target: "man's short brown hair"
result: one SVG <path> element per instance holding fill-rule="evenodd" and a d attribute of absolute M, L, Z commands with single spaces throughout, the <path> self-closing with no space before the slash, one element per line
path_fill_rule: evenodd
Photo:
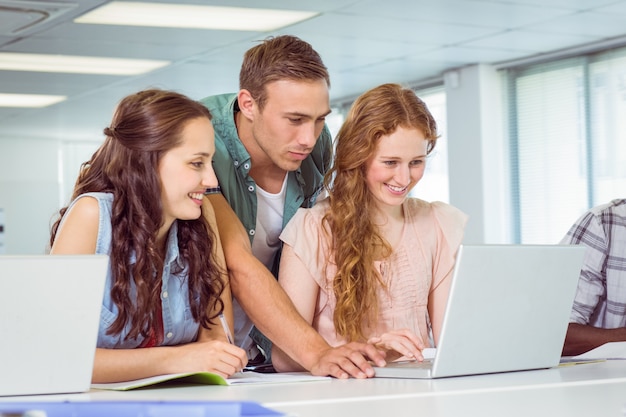
<path fill-rule="evenodd" d="M 310 44 L 294 36 L 288 35 L 266 38 L 262 43 L 250 49 L 245 53 L 240 73 L 240 89 L 248 90 L 257 103 L 260 109 L 264 107 L 267 97 L 265 86 L 270 83 L 278 80 L 313 81 L 323 79 L 330 87 L 330 78 L 327 69 L 318 53 L 314 50 Z"/>

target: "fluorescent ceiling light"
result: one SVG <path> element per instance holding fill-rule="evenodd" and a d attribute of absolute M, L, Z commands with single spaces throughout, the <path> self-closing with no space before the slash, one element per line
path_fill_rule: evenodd
<path fill-rule="evenodd" d="M 156 3 L 124 2 L 112 1 L 76 19 L 75 23 L 162 27 L 225 30 L 256 31 L 272 31 L 312 17 L 319 13 L 315 12 L 271 9 L 193 5 Z"/>
<path fill-rule="evenodd" d="M 49 95 L 23 94 L 6 94 L 0 93 L 0 107 L 18 107 L 22 108 L 27 107 L 39 108 L 58 103 L 67 99 L 67 96 Z"/>
<path fill-rule="evenodd" d="M 72 73 L 93 74 L 124 75 L 135 75 L 142 74 L 167 65 L 171 62 L 167 61 L 147 60 L 134 59 L 57 55 L 0 52 L 0 70 L 47 72 Z"/>

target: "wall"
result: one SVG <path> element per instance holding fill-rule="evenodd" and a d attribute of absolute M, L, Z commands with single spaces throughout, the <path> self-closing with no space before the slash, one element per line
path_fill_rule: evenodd
<path fill-rule="evenodd" d="M 6 254 L 39 254 L 45 252 L 49 236 L 50 220 L 59 207 L 59 192 L 57 146 L 57 141 L 30 139 L 8 140 L 0 139 L 0 207 L 4 212 L 4 249 Z"/>
<path fill-rule="evenodd" d="M 470 215 L 466 229 L 464 243 L 510 243 L 512 239 L 510 197 L 510 184 L 507 146 L 508 142 L 504 134 L 502 88 L 499 74 L 493 67 L 486 65 L 475 65 L 448 72 L 444 76 L 444 83 L 446 91 L 448 138 L 448 170 L 450 185 L 450 203 Z"/>

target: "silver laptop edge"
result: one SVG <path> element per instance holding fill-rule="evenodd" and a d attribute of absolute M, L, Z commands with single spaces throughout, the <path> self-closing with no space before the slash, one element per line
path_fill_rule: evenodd
<path fill-rule="evenodd" d="M 570 245 L 462 245 L 459 250 L 442 327 L 438 349 L 432 364 L 389 364 L 385 367 L 375 369 L 377 377 L 415 378 L 433 378 L 547 368 L 558 365 L 584 254 L 585 247 Z"/>

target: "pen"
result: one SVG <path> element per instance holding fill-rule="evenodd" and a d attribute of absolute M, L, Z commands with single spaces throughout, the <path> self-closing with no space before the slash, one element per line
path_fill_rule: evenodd
<path fill-rule="evenodd" d="M 220 313 L 219 317 L 223 328 L 229 343 L 233 344 L 234 346 L 234 340 L 228 324 L 223 313 Z"/>

